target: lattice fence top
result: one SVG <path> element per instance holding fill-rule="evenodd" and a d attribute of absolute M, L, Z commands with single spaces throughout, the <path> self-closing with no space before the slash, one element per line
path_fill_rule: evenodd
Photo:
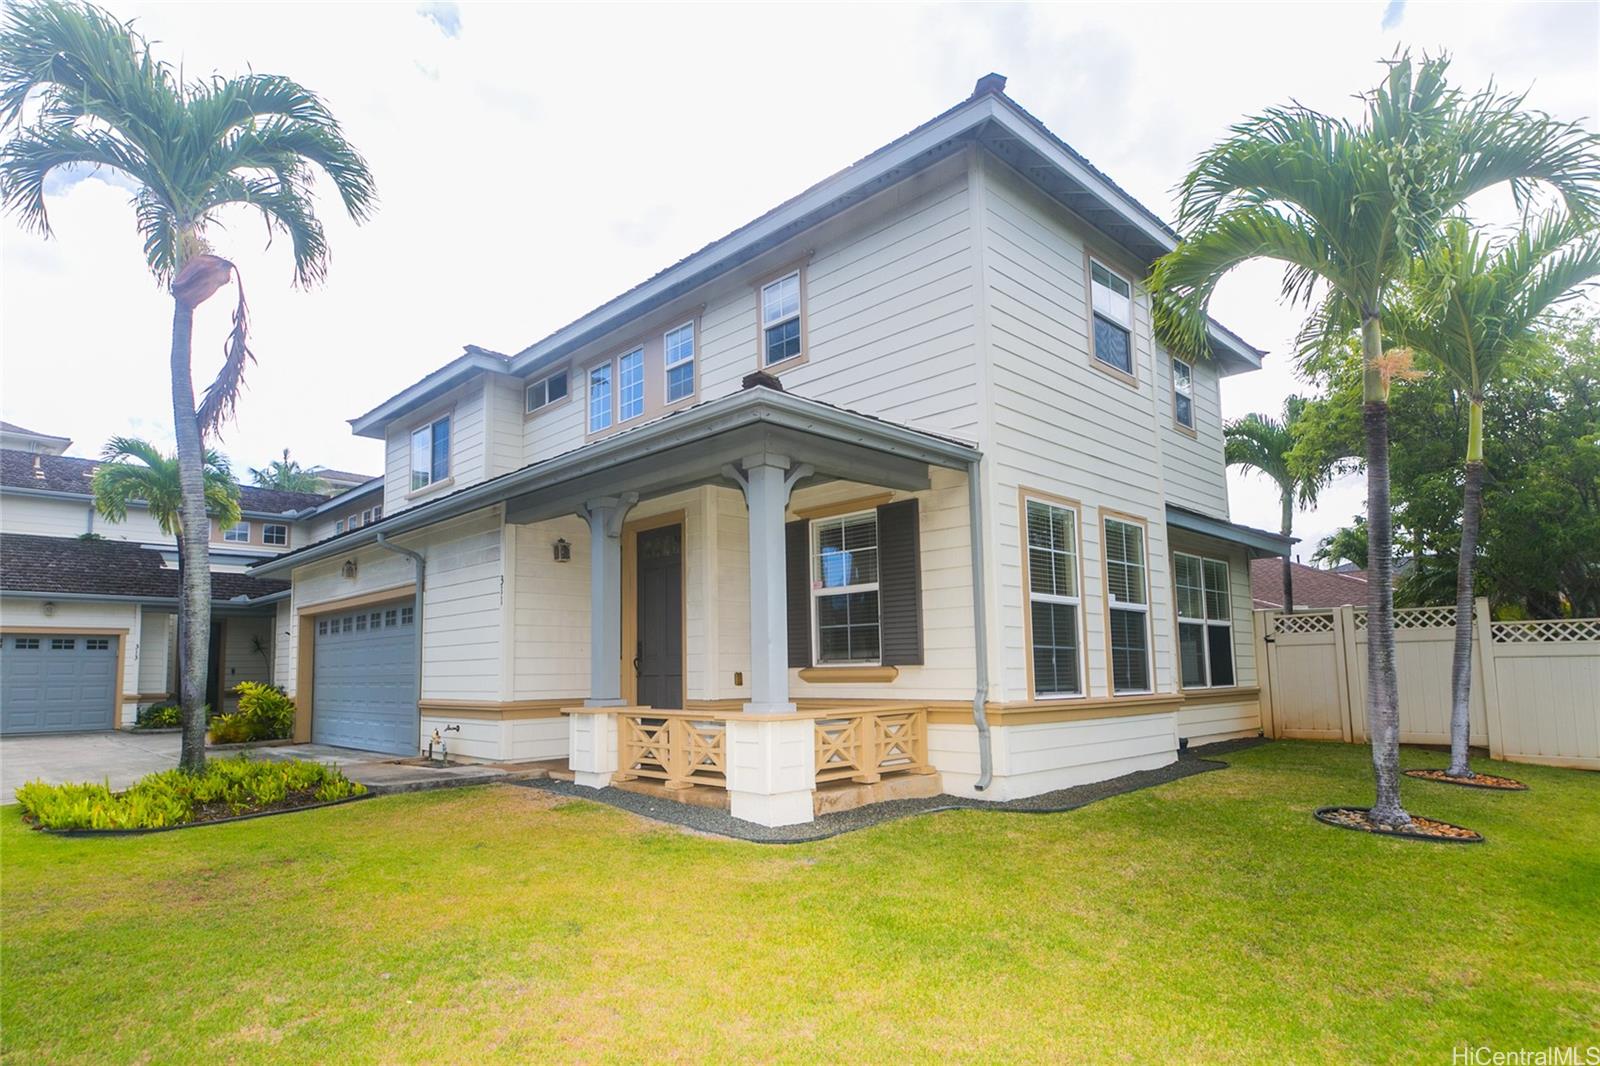
<path fill-rule="evenodd" d="M 1566 619 L 1491 622 L 1492 639 L 1497 643 L 1558 643 L 1600 641 L 1600 618 Z"/>
<path fill-rule="evenodd" d="M 1311 613 L 1300 612 L 1291 614 L 1277 614 L 1275 621 L 1276 631 L 1281 634 L 1304 634 L 1332 632 L 1334 627 L 1332 613 Z"/>
<path fill-rule="evenodd" d="M 1455 626 L 1455 608 L 1451 606 L 1433 606 L 1413 608 L 1398 608 L 1394 610 L 1395 630 L 1435 628 L 1449 628 Z M 1352 611 L 1354 626 L 1357 631 L 1365 631 L 1368 626 L 1368 613 L 1366 608 L 1357 608 Z"/>

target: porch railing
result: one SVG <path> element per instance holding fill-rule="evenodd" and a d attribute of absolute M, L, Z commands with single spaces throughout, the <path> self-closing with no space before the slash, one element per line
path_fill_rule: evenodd
<path fill-rule="evenodd" d="M 726 723 L 719 720 L 700 720 L 679 716 L 654 716 L 646 714 L 620 714 L 619 772 L 614 778 L 625 781 L 636 778 L 660 779 L 668 789 L 687 789 L 699 784 L 725 789 L 727 772 Z"/>
<path fill-rule="evenodd" d="M 901 772 L 932 773 L 927 754 L 927 716 L 924 708 L 882 710 L 845 711 L 815 720 L 815 759 L 817 784 L 846 779 L 862 783 L 877 782 L 886 774 Z"/>

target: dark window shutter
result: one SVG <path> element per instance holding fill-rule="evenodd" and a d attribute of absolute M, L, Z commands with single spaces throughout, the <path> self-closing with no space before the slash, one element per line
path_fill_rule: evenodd
<path fill-rule="evenodd" d="M 877 509 L 880 603 L 881 646 L 880 661 L 885 665 L 920 665 L 924 662 L 921 621 L 919 520 L 917 499 L 910 499 L 881 506 Z"/>
<path fill-rule="evenodd" d="M 803 668 L 811 666 L 809 551 L 809 523 L 803 519 L 786 523 L 785 532 L 788 663 L 791 668 Z"/>

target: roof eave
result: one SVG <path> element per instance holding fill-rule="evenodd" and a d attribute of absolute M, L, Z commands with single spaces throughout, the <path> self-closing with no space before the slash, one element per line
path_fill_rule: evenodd
<path fill-rule="evenodd" d="M 1259 556 L 1282 557 L 1288 555 L 1297 539 L 1289 536 L 1238 524 L 1169 504 L 1164 508 L 1168 526 L 1191 533 L 1244 546 Z"/>

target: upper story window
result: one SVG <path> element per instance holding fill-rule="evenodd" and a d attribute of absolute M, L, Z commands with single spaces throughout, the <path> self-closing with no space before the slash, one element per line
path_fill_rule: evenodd
<path fill-rule="evenodd" d="M 815 634 L 815 663 L 878 663 L 881 652 L 877 511 L 870 511 L 813 521 L 812 525 L 812 585 Z"/>
<path fill-rule="evenodd" d="M 233 543 L 248 543 L 251 538 L 251 524 L 247 521 L 241 521 L 223 531 L 223 541 Z"/>
<path fill-rule="evenodd" d="M 265 524 L 262 531 L 262 542 L 267 545 L 286 546 L 288 541 L 288 526 L 283 524 Z"/>
<path fill-rule="evenodd" d="M 624 354 L 618 359 L 618 422 L 625 422 L 638 417 L 644 413 L 644 352 L 642 346 Z"/>
<path fill-rule="evenodd" d="M 346 519 L 338 519 L 335 523 L 335 532 L 337 535 L 346 531 Z"/>
<path fill-rule="evenodd" d="M 1190 429 L 1195 427 L 1193 403 L 1193 374 L 1191 364 L 1174 356 L 1172 363 L 1174 418 L 1180 426 Z"/>
<path fill-rule="evenodd" d="M 762 326 L 762 361 L 764 366 L 771 366 L 801 355 L 801 287 L 799 270 L 762 286 L 761 292 Z"/>
<path fill-rule="evenodd" d="M 383 515 L 383 509 L 381 503 L 375 505 L 371 510 L 372 520 L 376 521 L 381 519 Z"/>
<path fill-rule="evenodd" d="M 1235 684 L 1229 568 L 1225 561 L 1183 553 L 1173 553 L 1179 624 L 1179 650 L 1182 688 L 1229 687 Z"/>
<path fill-rule="evenodd" d="M 1078 580 L 1077 514 L 1071 508 L 1029 498 L 1025 503 L 1028 571 L 1028 604 L 1032 654 L 1033 690 L 1036 697 L 1083 695 L 1081 667 L 1080 616 L 1081 601 Z"/>
<path fill-rule="evenodd" d="M 588 430 L 592 433 L 607 429 L 612 424 L 612 368 L 610 363 L 606 362 L 590 369 L 588 375 Z"/>
<path fill-rule="evenodd" d="M 1090 259 L 1090 297 L 1092 316 L 1092 355 L 1099 362 L 1124 374 L 1133 375 L 1133 357 L 1131 340 L 1132 318 L 1132 288 L 1127 280 L 1109 269 L 1097 260 Z"/>
<path fill-rule="evenodd" d="M 569 390 L 568 371 L 563 369 L 529 385 L 526 391 L 526 412 L 532 412 L 566 398 Z"/>
<path fill-rule="evenodd" d="M 670 404 L 692 396 L 695 391 L 695 348 L 694 325 L 692 321 L 666 333 L 663 339 L 666 402 Z"/>
<path fill-rule="evenodd" d="M 1108 618 L 1113 694 L 1146 692 L 1151 690 L 1150 644 L 1148 630 L 1149 600 L 1143 526 L 1109 517 L 1105 519 L 1106 586 L 1109 602 Z"/>
<path fill-rule="evenodd" d="M 414 430 L 411 436 L 411 490 L 416 491 L 450 477 L 451 418 L 447 415 Z"/>

